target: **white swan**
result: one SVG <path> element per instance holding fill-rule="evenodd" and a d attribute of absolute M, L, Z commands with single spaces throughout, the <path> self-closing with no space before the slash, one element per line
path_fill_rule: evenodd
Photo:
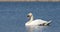
<path fill-rule="evenodd" d="M 26 24 L 25 22 L 26 27 L 28 25 L 41 25 L 45 26 L 50 24 L 51 22 L 52 21 L 47 21 L 40 19 L 38 19 L 34 20 L 33 17 L 32 13 L 29 13 L 27 17 L 30 19 Z"/>

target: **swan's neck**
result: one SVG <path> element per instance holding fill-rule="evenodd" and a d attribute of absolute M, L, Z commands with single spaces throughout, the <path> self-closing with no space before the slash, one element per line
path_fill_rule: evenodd
<path fill-rule="evenodd" d="M 29 22 L 33 21 L 33 16 L 32 16 L 29 21 Z"/>

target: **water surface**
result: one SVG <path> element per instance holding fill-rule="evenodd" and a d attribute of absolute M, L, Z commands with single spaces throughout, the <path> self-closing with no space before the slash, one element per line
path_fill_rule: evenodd
<path fill-rule="evenodd" d="M 0 2 L 0 32 L 60 32 L 60 2 Z M 26 27 L 25 24 L 28 20 L 28 18 L 26 17 L 29 12 L 32 12 L 33 13 L 34 19 L 42 19 L 47 21 L 52 20 L 52 22 L 50 26 L 38 26 L 34 27 L 36 26 L 28 27 L 30 26 Z"/>

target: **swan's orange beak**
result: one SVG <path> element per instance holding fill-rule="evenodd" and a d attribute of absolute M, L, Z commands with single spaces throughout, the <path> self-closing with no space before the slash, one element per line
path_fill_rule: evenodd
<path fill-rule="evenodd" d="M 27 15 L 28 19 L 30 19 L 32 17 L 29 15 Z"/>

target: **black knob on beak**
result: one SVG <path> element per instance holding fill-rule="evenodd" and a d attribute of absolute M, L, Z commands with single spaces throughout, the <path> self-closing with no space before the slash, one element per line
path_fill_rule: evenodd
<path fill-rule="evenodd" d="M 31 17 L 29 15 L 26 17 Z"/>

